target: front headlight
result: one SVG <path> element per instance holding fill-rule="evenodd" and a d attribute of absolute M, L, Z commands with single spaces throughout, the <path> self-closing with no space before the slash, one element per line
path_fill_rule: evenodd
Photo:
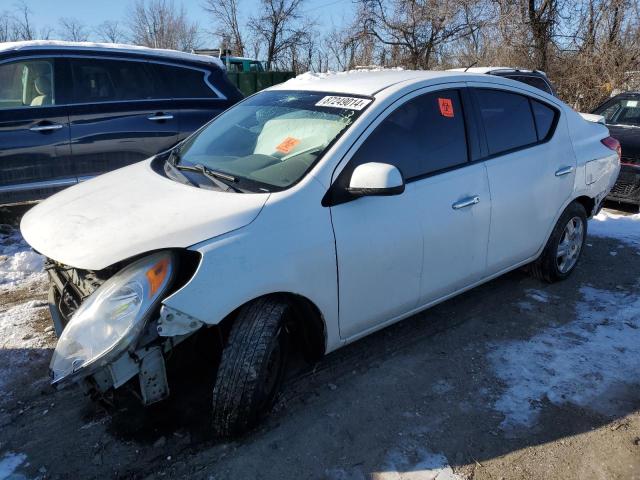
<path fill-rule="evenodd" d="M 160 252 L 141 259 L 126 267 L 109 279 L 87 298 L 73 315 L 60 337 L 50 364 L 52 383 L 56 383 L 81 370 L 92 370 L 105 365 L 128 347 L 131 342 L 137 338 L 143 328 L 149 312 L 167 288 L 171 280 L 174 267 L 174 256 L 169 252 Z"/>

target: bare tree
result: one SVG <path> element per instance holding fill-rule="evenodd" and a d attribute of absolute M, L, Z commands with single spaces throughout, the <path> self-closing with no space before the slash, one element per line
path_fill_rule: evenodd
<path fill-rule="evenodd" d="M 237 55 L 243 56 L 245 52 L 245 45 L 238 21 L 238 0 L 206 0 L 203 7 L 212 17 L 216 26 L 214 33 L 222 39 L 224 49 L 230 49 Z"/>
<path fill-rule="evenodd" d="M 103 22 L 95 28 L 95 32 L 100 41 L 111 43 L 120 43 L 125 41 L 125 35 L 123 31 L 119 22 L 112 20 L 108 20 Z"/>
<path fill-rule="evenodd" d="M 301 8 L 305 0 L 261 0 L 259 13 L 249 20 L 248 26 L 253 35 L 266 46 L 266 65 L 269 70 L 275 65 L 283 66 L 290 52 L 307 41 Z"/>
<path fill-rule="evenodd" d="M 12 23 L 12 36 L 14 40 L 34 40 L 36 36 L 35 28 L 31 21 L 31 11 L 26 3 L 23 1 L 17 4 L 15 9 L 16 11 Z"/>
<path fill-rule="evenodd" d="M 190 51 L 198 47 L 199 38 L 198 23 L 190 22 L 183 4 L 178 9 L 172 0 L 136 0 L 130 13 L 129 28 L 131 32 L 131 40 L 137 44 L 157 48 L 165 48 L 186 51 Z"/>
<path fill-rule="evenodd" d="M 59 19 L 59 35 L 65 40 L 79 42 L 84 42 L 88 40 L 89 34 L 84 24 L 83 24 L 77 19 L 70 17 L 64 17 Z"/>

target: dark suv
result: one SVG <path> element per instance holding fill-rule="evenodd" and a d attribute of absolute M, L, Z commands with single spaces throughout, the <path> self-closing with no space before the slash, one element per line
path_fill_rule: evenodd
<path fill-rule="evenodd" d="M 595 109 L 593 113 L 603 116 L 611 135 L 619 141 L 622 149 L 621 162 L 621 169 L 617 181 L 607 199 L 623 203 L 640 206 L 640 92 L 626 92 L 611 98 Z"/>
<path fill-rule="evenodd" d="M 240 99 L 242 95 L 228 80 L 222 63 L 215 58 L 178 52 L 135 47 L 57 42 L 20 42 L 11 44 L 0 44 L 0 205 L 40 199 L 89 177 L 145 159 L 171 147 Z"/>

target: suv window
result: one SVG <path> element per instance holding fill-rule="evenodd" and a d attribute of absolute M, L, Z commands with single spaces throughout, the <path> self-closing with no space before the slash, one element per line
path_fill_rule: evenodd
<path fill-rule="evenodd" d="M 507 75 L 504 77 L 511 79 L 524 83 L 539 89 L 545 92 L 554 95 L 550 88 L 548 84 L 545 80 L 541 78 L 536 76 L 518 75 Z"/>
<path fill-rule="evenodd" d="M 532 144 L 537 142 L 537 134 L 528 97 L 521 95 L 500 90 L 486 89 L 476 89 L 476 95 L 486 134 L 490 154 L 493 155 Z"/>
<path fill-rule="evenodd" d="M 145 62 L 103 59 L 78 59 L 72 58 L 71 62 L 74 84 L 74 102 L 79 103 L 89 103 L 134 100 L 143 100 L 157 98 L 157 89 L 155 80 L 148 66 Z"/>
<path fill-rule="evenodd" d="M 38 107 L 48 105 L 55 105 L 54 84 L 54 71 L 53 60 L 45 59 L 19 61 L 0 64 L 0 109 L 10 109 L 28 107 Z"/>
<path fill-rule="evenodd" d="M 468 158 L 466 134 L 460 95 L 457 90 L 445 90 L 422 95 L 406 102 L 389 115 L 369 136 L 352 158 L 346 174 L 350 177 L 350 173 L 358 165 L 370 162 L 390 163 L 396 166 L 407 180 L 466 163 Z"/>
<path fill-rule="evenodd" d="M 165 83 L 166 95 L 170 98 L 218 98 L 216 94 L 206 82 L 205 78 L 208 74 L 204 71 L 191 68 L 174 66 L 161 64 L 154 64 L 154 68 L 158 71 L 159 78 L 163 79 Z"/>

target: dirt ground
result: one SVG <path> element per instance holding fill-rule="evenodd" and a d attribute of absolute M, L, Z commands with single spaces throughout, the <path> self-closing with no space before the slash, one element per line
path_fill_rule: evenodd
<path fill-rule="evenodd" d="M 6 364 L 22 353 L 30 360 L 3 390 L 13 393 L 0 396 L 0 455 L 20 454 L 24 460 L 10 478 L 66 478 L 325 479 L 440 479 L 640 479 L 640 329 L 638 302 L 640 259 L 638 247 L 621 240 L 591 236 L 578 269 L 567 281 L 549 286 L 533 279 L 518 270 L 337 351 L 315 366 L 304 367 L 289 379 L 273 413 L 257 429 L 235 442 L 220 442 L 209 436 L 206 394 L 190 391 L 161 405 L 146 410 L 132 402 L 105 408 L 87 399 L 77 386 L 56 392 L 47 387 L 47 366 L 56 338 L 45 330 L 49 324 L 42 304 L 33 304 L 33 320 L 45 343 L 26 352 L 0 349 L 0 362 Z M 44 301 L 44 286 L 2 294 L 0 312 L 30 300 Z"/>

